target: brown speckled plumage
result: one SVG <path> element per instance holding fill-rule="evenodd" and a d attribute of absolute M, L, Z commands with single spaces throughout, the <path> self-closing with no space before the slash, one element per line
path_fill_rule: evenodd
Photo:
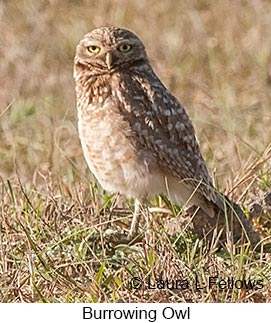
<path fill-rule="evenodd" d="M 175 203 L 198 206 L 211 218 L 225 207 L 225 197 L 216 191 L 209 175 L 196 138 L 194 128 L 183 107 L 179 102 L 165 87 L 152 69 L 142 42 L 130 31 L 113 27 L 103 27 L 95 30 L 85 35 L 77 47 L 75 59 L 74 74 L 76 84 L 79 133 L 85 157 L 91 171 L 106 190 L 119 193 L 141 200 L 147 196 L 151 196 L 155 194 L 167 194 Z M 252 232 L 251 228 L 239 207 L 235 206 L 247 231 Z M 90 53 L 90 45 L 98 47 L 98 53 Z M 126 51 L 120 51 L 121 46 L 130 50 Z M 240 226 L 237 232 L 234 236 L 240 236 Z M 227 210 L 235 204 L 231 203 Z"/>

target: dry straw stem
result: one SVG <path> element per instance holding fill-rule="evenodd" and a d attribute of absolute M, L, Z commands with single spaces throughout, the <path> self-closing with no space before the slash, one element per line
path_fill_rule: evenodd
<path fill-rule="evenodd" d="M 240 171 L 240 174 L 236 176 L 234 180 L 234 184 L 230 191 L 227 193 L 230 194 L 239 186 L 246 186 L 246 188 L 240 196 L 239 199 L 240 201 L 247 194 L 249 190 L 258 178 L 259 174 L 260 171 L 264 168 L 271 157 L 271 142 L 266 148 L 263 153 L 263 154 L 253 161 L 251 163 L 249 160 L 245 163 Z"/>

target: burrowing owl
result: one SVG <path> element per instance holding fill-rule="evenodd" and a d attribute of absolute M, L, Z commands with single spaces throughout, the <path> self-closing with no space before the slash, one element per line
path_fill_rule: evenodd
<path fill-rule="evenodd" d="M 238 238 L 241 233 L 241 226 L 245 229 L 250 239 L 254 243 L 258 241 L 258 236 L 254 233 L 240 208 L 236 204 L 217 192 L 209 175 L 196 138 L 193 126 L 183 107 L 162 83 L 153 70 L 150 63 L 143 44 L 138 37 L 130 31 L 114 27 L 103 27 L 86 34 L 77 46 L 74 69 L 74 76 L 76 83 L 79 134 L 85 158 L 91 171 L 105 190 L 112 192 L 118 192 L 129 197 L 134 197 L 138 201 L 142 201 L 145 197 L 160 194 L 168 195 L 172 201 L 180 205 L 195 205 L 207 216 L 207 221 L 199 220 L 200 226 L 209 225 L 209 229 L 218 224 L 223 228 L 225 224 L 225 213 L 232 214 L 230 222 L 234 238 Z M 136 207 L 129 235 L 131 238 L 137 231 L 139 209 Z"/>

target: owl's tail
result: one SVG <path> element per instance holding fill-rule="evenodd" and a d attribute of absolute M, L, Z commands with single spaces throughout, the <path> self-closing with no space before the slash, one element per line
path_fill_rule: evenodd
<path fill-rule="evenodd" d="M 234 244 L 238 241 L 246 242 L 250 242 L 250 244 L 253 248 L 259 246 L 260 241 L 260 237 L 259 233 L 254 230 L 251 223 L 247 218 L 239 205 L 225 196 L 222 196 L 223 200 L 223 207 L 221 203 L 220 206 L 213 204 L 214 210 L 214 216 L 210 217 L 211 216 L 207 214 L 200 208 L 194 215 L 192 222 L 195 230 L 198 236 L 202 238 L 204 237 L 208 240 L 213 240 L 213 235 L 215 229 L 218 235 L 219 233 L 219 241 L 223 244 L 230 239 Z"/>
<path fill-rule="evenodd" d="M 233 240 L 235 241 L 239 240 L 242 236 L 243 235 L 245 239 L 247 239 L 254 248 L 261 241 L 259 233 L 254 230 L 251 223 L 250 222 L 239 205 L 235 202 L 230 200 L 228 197 L 224 196 L 225 200 L 226 207 L 226 211 L 225 213 L 230 215 L 229 219 L 231 220 L 231 223 L 233 231 Z"/>

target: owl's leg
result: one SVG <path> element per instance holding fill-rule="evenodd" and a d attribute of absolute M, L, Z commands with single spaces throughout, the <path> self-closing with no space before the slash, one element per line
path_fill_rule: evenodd
<path fill-rule="evenodd" d="M 142 213 L 141 208 L 141 202 L 137 199 L 135 199 L 134 210 L 134 212 L 130 229 L 128 236 L 128 239 L 132 239 L 137 235 L 138 231 L 139 224 Z"/>

